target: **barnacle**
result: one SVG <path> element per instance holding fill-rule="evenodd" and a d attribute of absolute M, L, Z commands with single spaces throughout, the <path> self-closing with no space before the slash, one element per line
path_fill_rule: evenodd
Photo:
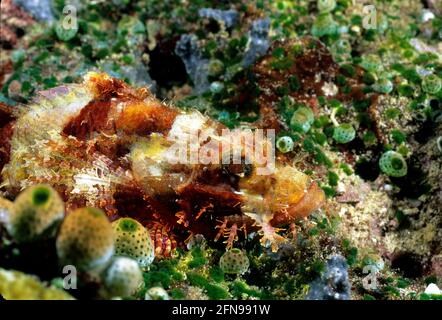
<path fill-rule="evenodd" d="M 47 185 L 37 185 L 28 188 L 19 195 L 15 201 L 10 214 L 6 227 L 11 236 L 18 242 L 29 242 L 45 236 L 49 236 L 55 232 L 56 228 L 64 216 L 64 203 L 56 191 Z"/>
<path fill-rule="evenodd" d="M 100 267 L 108 262 L 114 253 L 114 235 L 112 227 L 105 215 L 101 210 L 90 208 L 83 208 L 70 213 L 65 219 L 62 224 L 56 241 L 57 252 L 60 262 L 65 265 L 74 265 L 77 269 L 86 271 Z"/>
<path fill-rule="evenodd" d="M 154 250 L 149 231 L 137 221 L 131 218 L 122 218 L 112 222 L 115 234 L 115 255 L 127 256 L 135 260 L 139 263 L 140 267 L 144 268 L 151 264 L 154 258 Z"/>
<path fill-rule="evenodd" d="M 143 285 L 143 276 L 140 267 L 136 261 L 127 257 L 115 257 L 105 270 L 102 277 L 104 286 L 103 295 L 110 297 L 128 297 L 137 293 Z"/>

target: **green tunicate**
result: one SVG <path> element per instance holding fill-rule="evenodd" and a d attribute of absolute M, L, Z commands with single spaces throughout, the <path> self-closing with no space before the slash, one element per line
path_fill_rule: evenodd
<path fill-rule="evenodd" d="M 332 35 L 337 33 L 338 26 L 331 14 L 327 13 L 322 13 L 317 16 L 312 28 L 311 32 L 313 36 L 317 37 L 321 37 L 327 35 Z"/>
<path fill-rule="evenodd" d="M 235 248 L 224 253 L 219 262 L 220 267 L 224 273 L 231 274 L 243 274 L 248 270 L 249 266 L 249 260 L 245 252 L 239 249 Z"/>
<path fill-rule="evenodd" d="M 14 64 L 18 64 L 24 61 L 26 56 L 26 54 L 25 50 L 21 49 L 16 49 L 18 50 L 14 50 L 11 55 L 11 59 Z"/>
<path fill-rule="evenodd" d="M 382 78 L 384 79 L 380 79 L 373 85 L 373 89 L 378 92 L 387 94 L 392 92 L 393 88 L 393 83 L 388 79 Z"/>
<path fill-rule="evenodd" d="M 401 154 L 397 152 L 393 151 L 386 151 L 381 157 L 379 161 L 379 165 L 381 170 L 386 174 L 393 177 L 404 177 L 407 173 L 407 164 L 405 160 Z"/>
<path fill-rule="evenodd" d="M 78 31 L 78 26 L 74 26 L 70 27 L 68 26 L 66 27 L 64 26 L 62 21 L 61 21 L 56 24 L 55 29 L 56 34 L 59 40 L 64 41 L 68 41 L 74 38 L 76 35 Z"/>
<path fill-rule="evenodd" d="M 336 142 L 344 144 L 349 142 L 353 140 L 355 137 L 356 133 L 354 128 L 349 124 L 342 124 L 334 128 L 333 137 L 333 138 Z"/>
<path fill-rule="evenodd" d="M 279 138 L 278 139 L 276 142 L 276 146 L 279 151 L 283 153 L 291 152 L 293 150 L 294 144 L 294 143 L 291 137 L 289 136 L 283 136 Z"/>
<path fill-rule="evenodd" d="M 318 10 L 321 12 L 330 12 L 335 9 L 336 5 L 336 1 L 334 0 L 318 0 L 317 2 Z"/>
<path fill-rule="evenodd" d="M 15 201 L 8 220 L 7 229 L 11 236 L 19 243 L 35 241 L 40 238 L 54 236 L 56 228 L 64 217 L 64 204 L 61 198 L 55 190 L 48 185 L 37 185 L 28 188 L 19 195 Z"/>
<path fill-rule="evenodd" d="M 222 61 L 218 59 L 212 59 L 209 63 L 208 68 L 208 72 L 209 76 L 211 76 L 215 77 L 221 75 L 224 71 L 224 65 Z"/>
<path fill-rule="evenodd" d="M 142 272 L 138 264 L 135 260 L 125 257 L 116 257 L 105 270 L 102 276 L 103 280 L 104 290 L 103 295 L 110 298 L 115 297 L 128 297 L 136 294 L 143 286 L 144 282 Z"/>
<path fill-rule="evenodd" d="M 103 269 L 110 260 L 114 252 L 114 234 L 112 226 L 104 212 L 98 209 L 92 208 L 80 208 L 70 213 L 64 220 L 59 231 L 56 243 L 57 254 L 61 264 L 66 265 L 74 265 L 78 270 L 87 271 L 97 269 Z"/>
<path fill-rule="evenodd" d="M 383 67 L 381 59 L 378 56 L 371 54 L 362 57 L 362 59 L 360 63 L 360 66 L 366 70 L 373 73 L 378 74 L 382 71 Z"/>
<path fill-rule="evenodd" d="M 438 76 L 431 74 L 425 76 L 422 80 L 422 89 L 426 92 L 430 94 L 435 94 L 439 92 L 441 90 L 442 86 L 442 81 Z"/>
<path fill-rule="evenodd" d="M 300 127 L 304 132 L 308 132 L 310 129 L 314 121 L 314 116 L 313 112 L 311 108 L 305 107 L 299 107 L 294 113 L 290 121 L 291 128 L 292 127 Z"/>
<path fill-rule="evenodd" d="M 224 89 L 224 84 L 222 82 L 218 81 L 215 81 L 211 83 L 210 87 L 210 91 L 215 94 L 218 93 L 222 92 Z"/>
<path fill-rule="evenodd" d="M 112 223 L 115 235 L 115 251 L 116 255 L 127 256 L 134 259 L 139 263 L 140 267 L 145 268 L 151 264 L 154 259 L 154 249 L 149 232 L 141 223 L 131 218 L 126 217 L 117 220 Z"/>
<path fill-rule="evenodd" d="M 338 39 L 332 46 L 332 51 L 333 51 L 335 55 L 343 55 L 348 54 L 350 53 L 352 49 L 351 45 L 349 41 L 345 39 Z"/>

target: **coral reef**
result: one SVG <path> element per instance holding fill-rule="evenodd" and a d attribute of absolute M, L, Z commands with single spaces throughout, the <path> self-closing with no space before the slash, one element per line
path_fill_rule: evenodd
<path fill-rule="evenodd" d="M 178 299 L 352 299 L 441 300 L 442 274 L 442 22 L 440 1 L 373 0 L 374 16 L 362 1 L 187 1 L 185 9 L 181 0 L 89 1 L 51 1 L 51 7 L 37 12 L 29 7 L 49 1 L 6 1 L 2 1 L 1 31 L 0 84 L 0 282 L 0 295 L 33 298 L 49 293 L 44 281 L 60 283 L 61 269 L 67 262 L 78 266 L 78 290 L 68 291 L 78 299 L 116 298 L 157 300 Z M 210 142 L 225 141 L 220 134 L 224 129 L 275 129 L 275 168 L 270 175 L 259 175 L 260 160 L 243 153 L 239 164 L 199 163 L 176 163 L 173 147 L 186 145 L 191 132 L 197 131 L 206 137 L 193 145 L 215 153 L 219 149 Z M 40 184 L 50 185 L 63 201 L 65 217 L 44 205 L 38 210 L 28 194 Z M 70 31 L 61 28 L 66 3 L 76 7 L 79 26 Z M 24 229 L 38 229 L 33 241 L 24 241 L 11 226 L 25 220 Z M 10 219 L 31 211 L 45 220 Z M 52 22 L 37 21 L 43 12 Z M 118 226 L 127 220 L 132 232 Z M 32 292 L 22 289 L 29 280 Z M 138 236 L 144 239 L 141 247 L 136 243 Z M 104 211 L 96 216 L 87 213 Z"/>

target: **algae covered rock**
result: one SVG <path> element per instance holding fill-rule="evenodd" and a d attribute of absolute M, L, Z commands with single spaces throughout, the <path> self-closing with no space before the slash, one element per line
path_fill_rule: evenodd
<path fill-rule="evenodd" d="M 351 286 L 349 280 L 347 263 L 344 257 L 337 255 L 330 258 L 327 262 L 325 272 L 317 279 L 310 284 L 310 289 L 306 298 L 308 300 L 348 300 L 351 298 L 350 294 Z"/>
<path fill-rule="evenodd" d="M 220 260 L 219 264 L 224 273 L 235 274 L 241 274 L 245 273 L 248 269 L 250 264 L 247 256 L 245 252 L 239 249 L 235 248 L 224 253 Z"/>
<path fill-rule="evenodd" d="M 105 270 L 103 274 L 104 295 L 108 297 L 127 297 L 136 294 L 142 287 L 144 285 L 142 272 L 137 262 L 131 258 L 123 257 L 116 257 Z"/>
<path fill-rule="evenodd" d="M 131 218 L 122 218 L 112 223 L 115 234 L 115 254 L 121 256 L 127 256 L 137 261 L 140 267 L 144 268 L 150 265 L 154 259 L 154 249 L 149 232 L 141 223 Z"/>
<path fill-rule="evenodd" d="M 20 194 L 15 201 L 9 216 L 8 223 L 6 224 L 9 234 L 19 243 L 30 242 L 43 237 L 48 237 L 54 235 L 56 229 L 64 216 L 64 203 L 56 191 L 48 185 L 35 185 L 27 189 Z"/>
<path fill-rule="evenodd" d="M 114 235 L 112 227 L 106 216 L 101 210 L 93 208 L 82 208 L 74 211 L 67 216 L 62 225 L 56 242 L 57 254 L 62 265 L 73 265 L 80 270 L 86 271 L 95 269 L 104 266 L 110 259 L 114 252 Z"/>
<path fill-rule="evenodd" d="M 35 277 L 13 270 L 0 269 L 0 295 L 7 300 L 73 300 L 74 298 L 64 291 L 51 287 L 46 286 Z"/>

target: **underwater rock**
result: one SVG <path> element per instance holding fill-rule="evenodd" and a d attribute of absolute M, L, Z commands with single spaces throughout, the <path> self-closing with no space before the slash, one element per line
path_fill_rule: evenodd
<path fill-rule="evenodd" d="M 141 86 L 148 87 L 151 92 L 155 93 L 157 89 L 157 84 L 151 77 L 149 73 L 149 69 L 142 63 L 140 57 L 136 57 L 135 61 L 129 65 L 124 65 L 120 67 L 118 71 L 114 71 L 114 62 L 111 60 L 102 60 L 97 63 L 100 70 L 108 73 L 111 75 L 120 79 L 126 79 L 132 84 L 136 86 Z"/>
<path fill-rule="evenodd" d="M 30 13 L 34 18 L 40 21 L 47 22 L 51 22 L 55 20 L 54 15 L 51 9 L 52 5 L 50 0 L 14 0 L 15 3 L 26 11 Z"/>
<path fill-rule="evenodd" d="M 203 8 L 198 11 L 199 17 L 214 19 L 214 20 L 222 22 L 227 29 L 229 29 L 236 25 L 239 21 L 239 13 L 235 10 L 231 9 L 227 10 L 214 9 L 210 8 Z"/>
<path fill-rule="evenodd" d="M 317 279 L 310 284 L 310 289 L 306 299 L 309 300 L 348 300 L 351 298 L 350 293 L 351 286 L 349 280 L 347 263 L 344 257 L 337 255 L 330 258 L 327 262 L 325 272 Z"/>
<path fill-rule="evenodd" d="M 185 65 L 188 74 L 193 83 L 194 89 L 195 94 L 202 94 L 210 88 L 210 84 L 208 80 L 209 66 L 209 60 L 203 57 L 202 51 L 198 44 L 197 39 L 195 35 L 186 34 L 181 36 L 180 40 L 177 43 L 175 49 L 175 53 L 181 58 Z"/>
<path fill-rule="evenodd" d="M 243 67 L 247 67 L 253 64 L 259 58 L 266 54 L 270 46 L 269 34 L 270 28 L 270 19 L 266 18 L 267 19 L 260 19 L 253 22 L 251 28 L 249 32 L 249 44 L 248 49 L 245 53 L 242 63 Z"/>
<path fill-rule="evenodd" d="M 195 35 L 187 34 L 181 36 L 175 47 L 175 53 L 181 58 L 185 65 L 188 74 L 193 83 L 194 90 L 195 94 L 201 94 L 209 90 L 210 84 L 208 77 L 210 74 L 210 60 L 203 57 L 202 50 Z M 247 49 L 244 54 L 241 64 L 244 67 L 249 67 L 258 59 L 267 53 L 270 46 L 269 34 L 270 26 L 270 20 L 267 18 L 253 21 L 252 25 L 249 32 L 249 43 Z"/>

